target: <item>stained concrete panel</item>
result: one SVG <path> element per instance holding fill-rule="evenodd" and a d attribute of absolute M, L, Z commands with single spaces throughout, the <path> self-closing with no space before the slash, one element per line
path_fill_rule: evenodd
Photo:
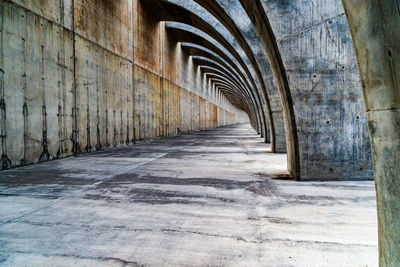
<path fill-rule="evenodd" d="M 36 2 L 20 1 L 0 3 L 2 17 L 0 26 L 1 32 L 1 99 L 6 104 L 1 107 L 3 142 L 7 147 L 1 147 L 3 155 L 3 167 L 8 168 L 112 147 L 131 145 L 135 140 L 175 135 L 185 131 L 205 129 L 215 124 L 217 114 L 212 115 L 212 99 L 200 97 L 199 73 L 194 65 L 181 65 L 181 49 L 175 40 L 165 35 L 164 24 L 158 22 L 151 12 L 141 6 L 140 1 L 76 1 L 72 9 L 72 2 L 66 0 L 55 3 L 46 1 Z M 235 107 L 220 103 L 227 112 L 222 111 L 224 120 L 220 125 L 234 122 Z M 188 77 L 187 83 L 181 83 L 182 72 Z M 71 24 L 74 15 L 75 25 Z"/>
<path fill-rule="evenodd" d="M 74 0 L 75 20 L 75 32 L 87 40 L 97 44 L 105 49 L 126 59 L 133 60 L 133 5 L 132 0 L 104 1 L 87 0 Z"/>
<path fill-rule="evenodd" d="M 72 0 L 62 0 L 58 1 L 48 0 L 33 1 L 29 0 L 13 0 L 9 1 L 14 3 L 26 10 L 46 19 L 62 26 L 68 29 L 68 30 L 72 30 L 73 13 L 72 4 Z"/>
<path fill-rule="evenodd" d="M 280 51 L 288 79 L 293 101 L 299 140 L 301 175 L 302 179 L 373 179 L 373 171 L 367 125 L 360 81 L 354 50 L 347 21 L 340 1 L 331 1 L 323 0 L 313 1 L 306 5 L 301 0 L 294 0 L 282 2 L 263 0 L 263 4 L 272 26 Z"/>
<path fill-rule="evenodd" d="M 82 38 L 76 37 L 76 52 L 77 94 L 79 137 L 79 145 L 81 150 L 88 152 L 104 147 L 122 145 L 132 140 L 128 133 L 133 133 L 132 106 L 132 63 L 128 60 L 120 57 Z M 106 140 L 101 137 L 106 135 Z M 103 124 L 100 122 L 103 117 Z"/>
<path fill-rule="evenodd" d="M 17 166 L 70 155 L 72 144 L 68 138 L 71 133 L 72 123 L 70 118 L 72 110 L 71 94 L 72 82 L 72 34 L 64 28 L 35 14 L 10 3 L 3 2 L 3 46 L 5 102 L 7 107 L 6 126 L 8 138 L 7 147 L 7 154 L 13 166 Z"/>
<path fill-rule="evenodd" d="M 135 0 L 134 3 L 135 10 L 134 14 L 135 18 L 134 48 L 135 60 L 135 64 L 145 68 L 152 71 L 157 74 L 160 74 L 160 63 L 162 55 L 161 47 L 160 24 L 157 20 L 145 6 L 141 4 L 140 0 Z"/>

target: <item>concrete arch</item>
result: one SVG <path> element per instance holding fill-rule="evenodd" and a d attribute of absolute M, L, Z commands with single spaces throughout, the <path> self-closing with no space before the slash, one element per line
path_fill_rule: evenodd
<path fill-rule="evenodd" d="M 205 73 L 208 78 L 207 79 L 211 81 L 212 84 L 216 84 L 217 83 L 223 84 L 228 88 L 230 88 L 229 94 L 233 94 L 236 95 L 240 94 L 242 95 L 231 82 L 217 75 L 215 75 L 211 73 Z M 243 101 L 243 99 L 241 99 L 241 103 L 245 104 L 245 105 L 249 106 L 247 101 Z"/>
<path fill-rule="evenodd" d="M 286 141 L 288 160 L 288 169 L 295 179 L 300 179 L 300 166 L 299 151 L 295 116 L 292 104 L 290 92 L 282 61 L 280 59 L 279 52 L 275 43 L 275 46 L 270 46 L 271 51 L 266 51 L 270 64 L 272 70 L 274 74 L 275 80 L 281 100 L 282 109 L 284 113 L 284 118 L 286 137 Z M 258 64 L 251 49 L 245 39 L 245 38 L 233 20 L 219 4 L 214 0 L 194 0 L 214 16 L 226 27 L 239 43 L 253 66 L 258 66 Z M 264 82 L 260 71 L 258 67 L 254 67 L 257 76 L 260 81 L 263 93 L 268 98 Z M 252 21 L 254 13 L 247 13 Z M 272 44 L 274 40 L 275 40 L 272 33 L 270 36 Z M 271 107 L 269 106 L 268 108 L 271 113 Z M 255 7 L 258 9 L 261 7 Z"/>
<path fill-rule="evenodd" d="M 250 77 L 246 77 L 242 70 L 240 70 L 238 66 L 234 63 L 230 57 L 225 54 L 222 50 L 203 37 L 187 30 L 174 27 L 167 25 L 167 31 L 174 36 L 174 38 L 180 42 L 184 42 L 198 45 L 205 48 L 210 50 L 219 56 L 224 60 L 232 67 L 233 67 L 243 80 L 248 88 L 252 88 L 249 83 L 249 79 L 253 87 L 255 88 L 255 83 L 251 76 Z M 235 58 L 239 63 L 242 68 L 244 68 L 246 75 L 251 74 L 247 67 L 241 59 L 242 58 Z M 255 96 L 257 96 L 257 101 L 259 101 L 259 96 L 256 92 Z M 254 92 L 250 90 L 253 95 Z"/>
<path fill-rule="evenodd" d="M 242 95 L 242 99 L 241 102 L 249 108 L 253 106 L 250 104 L 249 103 L 247 97 L 242 94 L 244 93 L 237 89 L 237 88 L 232 82 L 228 80 L 224 77 L 217 75 L 211 72 L 205 72 L 205 76 L 206 74 L 207 78 L 213 82 L 217 81 L 223 83 L 228 87 L 231 88 L 230 93 L 233 94 L 237 95 L 238 94 Z M 246 100 L 244 101 L 243 102 L 243 97 Z"/>
<path fill-rule="evenodd" d="M 243 106 L 242 102 L 241 97 L 231 93 L 231 90 L 229 86 L 222 82 L 215 81 L 211 83 L 215 86 L 217 90 L 221 92 L 222 94 L 226 95 L 229 100 L 235 105 L 237 105 L 238 108 L 242 109 L 247 113 L 248 111 L 245 106 Z"/>
<path fill-rule="evenodd" d="M 252 91 L 250 87 L 246 87 L 246 85 L 243 80 L 242 76 L 235 70 L 231 64 L 224 62 L 224 60 L 213 54 L 209 52 L 204 49 L 198 47 L 190 46 L 190 44 L 181 44 L 182 49 L 192 56 L 195 56 L 207 58 L 216 62 L 222 66 L 235 76 L 237 80 L 248 92 L 252 97 L 252 98 L 255 102 L 257 104 L 256 100 Z"/>
<path fill-rule="evenodd" d="M 225 75 L 225 74 L 218 70 L 213 68 L 206 68 L 203 66 L 199 66 L 202 67 L 202 70 L 205 69 L 204 72 L 205 73 L 207 77 L 220 78 L 226 80 L 234 89 L 242 94 L 243 94 L 244 97 L 248 104 L 250 104 L 252 103 L 248 96 L 243 89 L 241 89 L 240 85 L 239 85 L 234 81 Z"/>
<path fill-rule="evenodd" d="M 284 119 L 287 143 L 288 167 L 293 176 L 298 180 L 300 179 L 300 169 L 299 148 L 297 134 L 297 129 L 294 112 L 289 86 L 284 67 L 274 35 L 263 7 L 259 0 L 239 0 L 246 11 L 256 30 L 259 36 L 269 60 L 280 96 L 282 108 L 284 115 Z"/>
<path fill-rule="evenodd" d="M 256 104 L 261 113 L 260 115 L 262 120 L 265 125 L 268 125 L 265 120 L 264 110 L 258 93 L 253 91 L 249 83 L 248 79 L 234 62 L 220 49 L 207 40 L 196 34 L 183 30 L 180 33 L 180 29 L 174 28 L 166 28 L 170 29 L 173 35 L 180 40 L 188 40 L 183 44 L 181 45 L 183 49 L 194 55 L 198 55 L 210 58 L 224 66 L 226 68 L 230 69 L 230 71 L 238 76 L 238 79 L 243 86 L 243 88 L 246 88 L 250 94 L 253 100 Z M 267 127 L 265 139 L 266 142 L 271 142 L 268 134 L 272 130 Z M 208 50 L 216 54 L 216 56 L 207 51 Z M 226 63 L 222 61 L 225 59 Z"/>
<path fill-rule="evenodd" d="M 238 108 L 243 109 L 248 115 L 248 112 L 245 107 L 241 106 L 240 104 L 240 100 L 236 95 L 228 94 L 230 95 L 226 97 L 230 100 L 229 101 L 234 105 L 237 105 Z M 222 92 L 223 94 L 228 91 L 230 90 L 225 86 L 221 84 L 216 83 L 215 85 L 217 89 L 218 90 Z"/>
<path fill-rule="evenodd" d="M 230 69 L 229 71 L 229 66 L 228 66 L 222 62 L 217 62 L 212 59 L 210 59 L 207 57 L 202 57 L 208 55 L 205 53 L 199 53 L 203 55 L 201 57 L 193 55 L 198 53 L 193 53 L 193 51 L 188 51 L 189 54 L 193 57 L 194 61 L 197 65 L 207 65 L 220 70 L 224 75 L 226 78 L 232 80 L 230 81 L 235 81 L 236 86 L 242 90 L 243 90 L 244 95 L 249 103 L 249 104 L 253 106 L 252 111 L 256 117 L 257 119 L 257 115 L 259 108 L 259 106 L 257 106 L 257 102 L 253 99 L 251 94 L 249 94 L 249 90 L 241 85 L 240 80 Z M 266 132 L 267 137 L 268 136 L 268 132 Z M 225 66 L 221 65 L 224 64 Z"/>
<path fill-rule="evenodd" d="M 230 84 L 230 87 L 237 89 L 235 90 L 241 93 L 242 97 L 245 101 L 252 113 L 252 114 L 256 114 L 257 112 L 256 107 L 252 102 L 249 96 L 246 92 L 240 85 L 235 82 L 234 81 L 233 77 L 229 75 L 229 73 L 224 72 L 219 68 L 215 68 L 211 66 L 207 65 L 199 65 L 199 66 L 206 75 L 209 76 L 217 77 L 226 81 Z"/>
<path fill-rule="evenodd" d="M 224 77 L 227 80 L 231 80 L 232 84 L 236 84 L 235 88 L 242 92 L 244 98 L 247 102 L 253 109 L 253 113 L 257 113 L 257 107 L 253 105 L 251 99 L 248 95 L 244 89 L 234 82 L 235 79 L 233 78 L 231 74 L 222 68 L 217 65 L 215 65 L 210 62 L 198 61 L 198 64 L 202 69 Z"/>
<path fill-rule="evenodd" d="M 221 80 L 215 79 L 210 79 L 213 86 L 215 86 L 218 88 L 223 88 L 226 90 L 220 91 L 228 98 L 233 97 L 238 100 L 234 102 L 242 109 L 248 112 L 249 112 L 248 106 L 244 104 L 241 98 L 241 96 L 238 96 L 236 92 L 232 92 L 230 85 L 225 82 Z"/>
<path fill-rule="evenodd" d="M 259 62 L 255 58 L 253 51 L 250 46 L 246 39 L 230 16 L 229 16 L 217 1 L 213 0 L 210 1 L 206 0 L 193 1 L 197 3 L 190 3 L 174 0 L 170 0 L 171 2 L 178 3 L 183 7 L 188 9 L 194 13 L 208 12 L 220 23 L 216 24 L 211 21 L 213 20 L 206 19 L 207 21 L 220 31 L 228 33 L 233 37 L 229 41 L 235 40 L 235 47 L 242 49 L 245 54 L 241 53 L 241 56 L 248 59 L 247 64 L 251 65 L 256 75 L 257 79 L 260 83 L 261 93 L 266 101 L 267 108 L 272 121 L 276 120 L 272 116 L 272 110 L 268 93 L 263 77 L 260 67 Z M 284 151 L 287 151 L 285 141 L 281 140 L 275 137 L 273 150 L 285 147 Z M 275 143 L 281 141 L 282 143 L 275 145 Z M 222 25 L 224 28 L 223 30 L 218 24 Z M 289 135 L 285 135 L 284 138 L 287 136 Z"/>
<path fill-rule="evenodd" d="M 203 67 L 202 70 L 208 79 L 209 78 L 222 79 L 229 83 L 232 88 L 233 89 L 237 92 L 243 95 L 244 100 L 249 106 L 253 106 L 249 100 L 248 96 L 240 89 L 239 88 L 232 80 L 227 77 L 222 73 L 218 71 L 214 71 L 213 69 L 204 69 L 204 66 L 200 66 Z"/>
<path fill-rule="evenodd" d="M 182 49 L 188 53 L 193 56 L 199 56 L 207 58 L 212 60 L 218 63 L 226 69 L 229 70 L 232 75 L 236 78 L 238 83 L 240 83 L 242 87 L 247 89 L 246 90 L 251 96 L 256 105 L 258 104 L 254 98 L 254 95 L 249 87 L 246 88 L 246 86 L 241 78 L 242 78 L 229 63 L 225 63 L 222 59 L 217 56 L 216 56 L 205 50 L 198 47 L 192 46 L 189 44 L 181 44 Z M 258 108 L 260 108 L 259 105 Z"/>
<path fill-rule="evenodd" d="M 191 49 L 195 45 L 202 47 L 204 49 L 199 49 L 197 46 L 197 50 L 202 51 L 199 53 L 203 55 L 207 54 L 214 59 L 218 59 L 219 62 L 225 61 L 232 66 L 234 66 L 234 68 L 239 75 L 244 81 L 247 85 L 247 88 L 246 88 L 255 100 L 255 102 L 258 107 L 257 109 L 258 111 L 256 115 L 257 120 L 257 124 L 252 126 L 256 126 L 261 130 L 265 127 L 262 125 L 267 125 L 264 110 L 262 107 L 262 103 L 258 93 L 250 89 L 248 78 L 239 68 L 227 54 L 214 44 L 210 41 L 203 37 L 195 33 L 191 32 L 187 29 L 173 27 L 167 24 L 166 28 L 169 34 L 171 34 L 174 38 L 176 40 L 181 43 L 181 48 L 183 43 L 192 44 Z M 246 65 L 240 57 L 234 59 L 239 61 L 241 66 L 247 70 L 246 74 L 251 72 L 249 72 Z M 268 142 L 268 127 L 266 127 L 265 142 Z M 183 46 L 183 50 L 189 54 L 191 54 L 191 51 L 185 50 L 185 46 Z M 214 53 L 218 56 L 213 55 L 205 50 L 206 49 Z M 224 48 L 229 52 L 229 48 Z M 217 56 L 222 57 L 219 60 Z M 252 81 L 255 87 L 253 79 Z"/>
<path fill-rule="evenodd" d="M 257 88 L 254 80 L 250 73 L 249 69 L 241 58 L 231 54 L 243 69 L 245 74 L 240 71 L 237 65 L 219 48 L 213 44 L 205 38 L 195 33 L 189 31 L 185 29 L 174 27 L 167 25 L 166 30 L 171 34 L 172 34 L 177 41 L 193 43 L 204 47 L 215 53 L 226 61 L 233 66 L 240 75 L 245 82 L 248 88 Z M 271 152 L 275 152 L 275 130 L 273 121 L 272 117 L 269 117 L 268 123 L 270 131 Z M 254 89 L 254 93 L 252 89 L 250 92 L 256 97 L 259 106 L 262 106 L 261 100 L 258 92 Z M 262 107 L 260 111 L 264 125 L 267 125 L 264 109 Z M 229 52 L 231 52 L 231 48 L 227 47 L 223 47 Z M 265 141 L 268 142 L 266 135 L 265 137 Z M 246 73 L 248 77 L 244 77 Z"/>
<path fill-rule="evenodd" d="M 379 1 L 368 0 L 358 1 L 342 0 L 348 20 L 357 57 L 361 79 L 371 141 L 372 154 L 376 189 L 378 218 L 380 266 L 398 266 L 400 261 L 400 135 L 400 15 L 399 2 L 395 0 Z"/>
<path fill-rule="evenodd" d="M 232 46 L 221 34 L 205 21 L 195 14 L 184 8 L 178 5 L 169 2 L 165 0 L 147 0 L 142 2 L 150 8 L 155 9 L 161 11 L 157 14 L 159 21 L 172 21 L 184 23 L 188 24 L 201 30 L 213 38 L 225 47 L 230 48 L 229 52 L 230 51 L 235 58 L 241 59 L 241 57 L 238 53 Z M 273 122 L 268 96 L 264 95 L 270 125 L 270 129 L 274 129 L 273 126 Z M 271 132 L 271 150 L 275 151 L 275 141 Z M 258 77 L 260 84 L 264 84 L 261 76 Z M 267 126 L 263 126 L 262 132 L 265 132 Z M 265 86 L 261 90 L 266 92 Z M 253 66 L 256 70 L 258 66 Z M 255 72 L 260 74 L 259 70 Z M 251 76 L 249 71 L 248 75 Z"/>
<path fill-rule="evenodd" d="M 227 78 L 233 81 L 235 81 L 234 83 L 245 92 L 247 92 L 244 87 L 241 86 L 234 74 L 233 74 L 227 69 L 220 65 L 216 62 L 214 62 L 211 60 L 207 60 L 207 58 L 205 58 L 193 57 L 194 61 L 199 65 L 202 65 L 211 67 L 215 69 L 217 69 Z M 251 98 L 249 94 L 247 93 L 246 95 L 248 96 L 250 101 L 251 101 Z"/>

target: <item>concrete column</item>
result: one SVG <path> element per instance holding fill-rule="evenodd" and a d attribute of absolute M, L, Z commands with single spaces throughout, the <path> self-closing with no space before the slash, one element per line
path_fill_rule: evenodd
<path fill-rule="evenodd" d="M 375 171 L 375 179 L 377 194 L 380 266 L 400 266 L 400 260 L 400 2 L 396 0 L 343 0 L 346 13 L 352 33 L 354 43 L 356 50 L 366 105 L 369 128 L 371 138 L 372 152 Z"/>

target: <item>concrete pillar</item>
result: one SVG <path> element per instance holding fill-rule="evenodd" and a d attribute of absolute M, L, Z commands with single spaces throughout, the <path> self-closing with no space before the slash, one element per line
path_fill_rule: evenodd
<path fill-rule="evenodd" d="M 375 169 L 375 179 L 377 194 L 380 266 L 400 266 L 400 2 L 396 0 L 343 0 L 344 6 L 351 30 L 357 55 L 366 106 L 372 149 L 373 160 Z"/>

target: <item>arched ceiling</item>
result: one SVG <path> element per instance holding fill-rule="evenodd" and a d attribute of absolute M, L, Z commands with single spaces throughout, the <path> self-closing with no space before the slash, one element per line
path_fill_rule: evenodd
<path fill-rule="evenodd" d="M 247 89 L 257 105 L 257 109 L 262 111 L 260 117 L 263 119 L 264 115 L 261 98 L 256 89 L 257 87 L 248 67 L 245 63 L 241 57 L 232 55 L 231 50 L 232 52 L 232 47 L 226 47 L 213 43 L 217 42 L 210 37 L 209 39 L 196 33 L 191 31 L 182 25 L 176 24 L 172 25 L 168 23 L 166 28 L 169 34 L 171 34 L 177 41 L 186 43 L 195 44 L 203 48 L 201 53 L 205 53 L 207 49 L 220 57 L 228 63 L 239 75 L 246 85 Z"/>
<path fill-rule="evenodd" d="M 172 0 L 146 0 L 141 3 L 153 10 L 158 10 L 155 14 L 157 20 L 167 22 L 166 27 L 167 33 L 174 37 L 178 43 L 187 43 L 181 46 L 187 54 L 193 58 L 195 64 L 204 68 L 209 67 L 208 72 L 213 68 L 212 72 L 221 76 L 225 79 L 223 94 L 227 96 L 235 94 L 235 101 L 242 106 L 246 106 L 250 117 L 255 118 L 258 131 L 267 139 L 269 133 L 272 151 L 275 152 L 275 132 L 274 119 L 267 89 L 261 68 L 253 50 L 240 28 L 235 21 L 217 0 L 176 1 Z M 264 46 L 275 80 L 280 99 L 284 123 L 289 165 L 289 169 L 296 178 L 298 174 L 298 166 L 299 156 L 295 118 L 286 76 L 274 38 L 273 32 L 261 28 L 255 23 L 255 30 L 260 36 L 260 41 Z M 250 1 L 235 1 L 234 5 L 242 5 L 250 16 L 249 7 L 255 4 Z M 245 20 L 255 22 L 255 18 L 251 17 Z M 265 38 L 270 38 L 267 44 Z M 222 89 L 222 84 L 217 87 Z M 221 73 L 215 73 L 217 69 Z"/>
<path fill-rule="evenodd" d="M 194 13 L 187 9 L 177 4 L 164 0 L 150 0 L 142 2 L 150 8 L 161 10 L 157 14 L 158 19 L 161 21 L 171 21 L 184 23 L 190 25 L 199 29 L 210 36 L 230 51 L 231 54 L 237 59 L 243 61 L 243 57 L 238 53 L 237 48 L 233 47 L 231 43 L 218 31 L 211 25 Z M 258 81 L 261 85 L 264 99 L 264 103 L 266 103 L 266 113 L 270 115 L 271 112 L 268 98 L 263 80 L 260 73 L 258 65 L 254 64 L 251 64 L 257 75 Z M 260 109 L 260 113 L 264 113 L 261 117 L 258 113 L 256 117 L 263 118 L 258 120 L 263 134 L 266 130 L 266 121 L 264 109 Z M 273 129 L 273 125 L 272 116 L 270 116 L 266 119 L 269 119 L 270 129 Z M 244 51 L 248 54 L 252 51 Z M 247 76 L 251 76 L 250 71 Z"/>

